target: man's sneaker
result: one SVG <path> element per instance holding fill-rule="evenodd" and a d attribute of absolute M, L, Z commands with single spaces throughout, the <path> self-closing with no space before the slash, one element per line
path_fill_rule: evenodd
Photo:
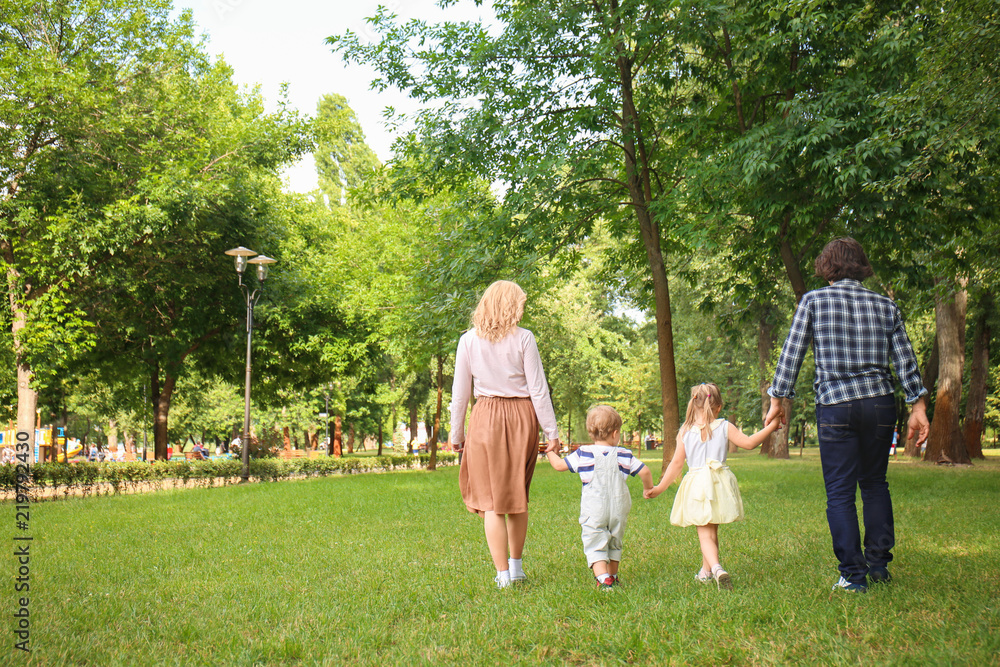
<path fill-rule="evenodd" d="M 703 583 L 708 583 L 713 581 L 713 577 L 711 573 L 705 572 L 704 570 L 700 570 L 695 576 L 696 581 Z"/>
<path fill-rule="evenodd" d="M 833 587 L 833 591 L 841 590 L 853 593 L 863 593 L 867 592 L 867 585 L 861 584 L 853 583 L 841 576 L 838 581 Z"/>
<path fill-rule="evenodd" d="M 733 586 L 730 575 L 720 567 L 713 570 L 713 576 L 719 589 L 726 590 L 732 590 Z"/>
<path fill-rule="evenodd" d="M 887 567 L 883 566 L 876 566 L 869 569 L 868 578 L 870 584 L 889 583 L 892 578 Z"/>

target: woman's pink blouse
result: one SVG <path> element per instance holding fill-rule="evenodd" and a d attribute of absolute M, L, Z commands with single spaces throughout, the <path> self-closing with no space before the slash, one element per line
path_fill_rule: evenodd
<path fill-rule="evenodd" d="M 458 343 L 451 406 L 451 443 L 462 443 L 465 439 L 465 420 L 470 397 L 473 393 L 477 397 L 527 397 L 531 399 L 540 425 L 547 440 L 558 439 L 558 428 L 544 372 L 534 336 L 529 330 L 517 327 L 496 344 L 479 337 L 472 328 L 463 335 Z"/>

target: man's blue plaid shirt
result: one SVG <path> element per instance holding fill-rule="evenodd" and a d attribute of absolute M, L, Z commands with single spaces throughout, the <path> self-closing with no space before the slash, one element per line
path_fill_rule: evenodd
<path fill-rule="evenodd" d="M 817 404 L 830 405 L 857 399 L 893 394 L 894 382 L 890 367 L 890 359 L 904 388 L 906 402 L 912 403 L 928 391 L 923 387 L 916 359 L 897 305 L 890 299 L 866 289 L 857 280 L 843 279 L 829 286 L 805 294 L 795 314 L 791 329 L 783 347 L 769 393 L 773 397 L 793 398 L 796 380 L 810 342 L 814 343 L 815 374 L 814 387 Z"/>

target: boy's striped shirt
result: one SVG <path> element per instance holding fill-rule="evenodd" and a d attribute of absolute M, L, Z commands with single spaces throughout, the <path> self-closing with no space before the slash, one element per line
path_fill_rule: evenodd
<path fill-rule="evenodd" d="M 609 447 L 598 445 L 583 445 L 563 459 L 570 471 L 579 474 L 584 486 L 592 481 L 594 473 L 594 461 L 596 455 L 609 455 L 613 451 L 617 451 L 617 459 L 619 470 L 625 477 L 634 476 L 646 466 L 628 449 L 620 447 Z"/>

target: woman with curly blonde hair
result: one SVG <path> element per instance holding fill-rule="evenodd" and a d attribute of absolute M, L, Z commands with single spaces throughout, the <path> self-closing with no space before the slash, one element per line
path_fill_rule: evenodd
<path fill-rule="evenodd" d="M 538 451 L 538 430 L 542 427 L 550 450 L 558 449 L 558 430 L 546 380 L 533 333 L 518 326 L 523 314 L 526 295 L 517 284 L 509 281 L 496 281 L 484 293 L 472 317 L 473 328 L 463 334 L 458 344 L 451 407 L 451 440 L 457 451 L 463 451 L 460 473 L 460 490 L 468 510 L 484 518 L 487 543 L 497 571 L 495 582 L 500 589 L 526 579 L 522 566 L 522 556 L 528 522 L 528 496 Z M 465 426 L 467 408 L 472 394 L 477 397 L 470 416 L 467 436 Z"/>

